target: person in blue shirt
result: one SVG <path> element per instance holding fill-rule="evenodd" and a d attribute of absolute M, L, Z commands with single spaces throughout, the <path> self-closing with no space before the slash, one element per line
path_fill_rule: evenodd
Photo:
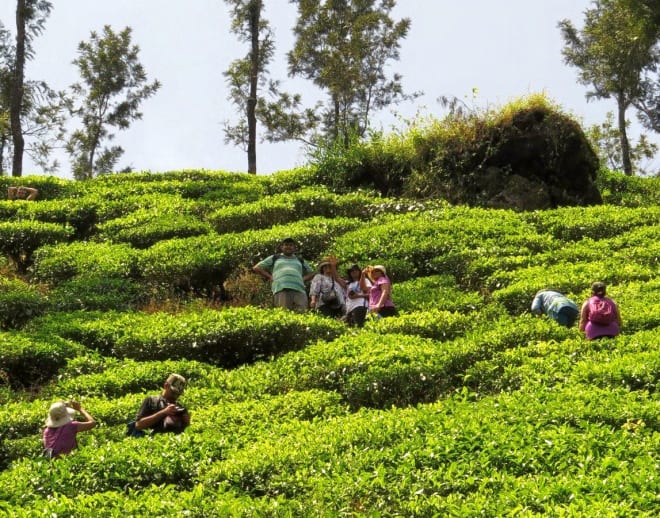
<path fill-rule="evenodd" d="M 272 283 L 272 289 L 275 307 L 281 307 L 301 313 L 308 310 L 308 299 L 304 283 L 314 277 L 315 272 L 307 262 L 297 256 L 297 242 L 291 238 L 285 238 L 280 245 L 280 253 L 272 255 L 253 266 L 253 271 L 259 274 Z"/>
<path fill-rule="evenodd" d="M 561 293 L 553 290 L 542 290 L 536 293 L 531 306 L 531 312 L 538 315 L 545 314 L 559 324 L 568 327 L 572 327 L 577 319 L 579 312 L 577 305 L 571 300 Z"/>

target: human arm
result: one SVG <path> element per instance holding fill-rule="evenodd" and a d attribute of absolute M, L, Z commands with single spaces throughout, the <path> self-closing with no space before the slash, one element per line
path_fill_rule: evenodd
<path fill-rule="evenodd" d="M 581 331 L 585 331 L 588 320 L 589 311 L 588 308 L 588 301 L 582 305 L 582 307 L 580 313 L 579 330 Z"/>
<path fill-rule="evenodd" d="M 90 430 L 96 426 L 96 422 L 93 416 L 84 409 L 79 402 L 75 401 L 71 401 L 69 404 L 70 407 L 74 409 L 86 419 L 86 421 L 77 421 L 77 431 L 81 432 Z"/>
<path fill-rule="evenodd" d="M 372 286 L 368 283 L 368 279 L 367 274 L 369 270 L 366 268 L 361 271 L 360 281 L 359 279 L 359 285 L 362 292 L 367 294 L 369 293 Z"/>
<path fill-rule="evenodd" d="M 164 419 L 169 416 L 173 416 L 177 414 L 179 408 L 176 404 L 172 403 L 167 404 L 164 408 L 159 409 L 157 404 L 153 400 L 153 398 L 146 398 L 137 414 L 135 426 L 138 431 L 147 428 L 153 428 Z"/>
<path fill-rule="evenodd" d="M 540 315 L 543 313 L 543 302 L 542 297 L 540 293 L 537 293 L 532 302 L 531 307 L 531 311 L 533 314 Z"/>
<path fill-rule="evenodd" d="M 386 281 L 380 283 L 381 291 L 381 295 L 376 305 L 373 309 L 377 312 L 382 308 L 383 308 L 386 301 L 391 298 L 391 283 Z"/>
<path fill-rule="evenodd" d="M 616 320 L 620 328 L 622 325 L 622 319 L 620 313 L 620 311 L 618 305 L 615 304 L 616 310 Z"/>
<path fill-rule="evenodd" d="M 273 277 L 272 274 L 262 267 L 257 264 L 257 265 L 253 266 L 253 270 L 254 272 L 259 274 L 267 280 L 271 282 L 273 281 Z"/>
<path fill-rule="evenodd" d="M 26 200 L 31 201 L 35 200 L 37 197 L 39 192 L 37 189 L 29 187 L 22 187 L 24 195 L 27 194 L 25 198 Z"/>

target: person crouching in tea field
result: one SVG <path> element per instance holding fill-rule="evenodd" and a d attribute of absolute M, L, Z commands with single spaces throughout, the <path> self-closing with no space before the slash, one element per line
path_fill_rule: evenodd
<path fill-rule="evenodd" d="M 63 402 L 54 402 L 50 407 L 42 437 L 44 449 L 44 455 L 49 458 L 55 458 L 60 456 L 67 455 L 73 450 L 77 448 L 77 441 L 76 437 L 78 433 L 90 430 L 96 426 L 96 421 L 77 401 Z M 75 420 L 76 412 L 80 413 L 86 420 L 82 421 Z"/>
<path fill-rule="evenodd" d="M 601 282 L 593 282 L 591 290 L 592 295 L 581 307 L 579 329 L 584 332 L 587 339 L 591 340 L 603 337 L 614 337 L 620 334 L 620 330 L 622 323 L 620 312 L 618 307 L 614 301 L 606 296 L 606 285 Z"/>
<path fill-rule="evenodd" d="M 162 433 L 166 432 L 181 433 L 190 423 L 190 415 L 187 409 L 178 403 L 178 399 L 184 392 L 186 385 L 186 381 L 184 377 L 178 374 L 171 374 L 166 380 L 160 395 L 150 396 L 144 399 L 134 422 L 134 432 L 129 425 L 129 435 L 138 436 L 142 435 L 146 429 L 151 429 L 153 433 Z"/>
<path fill-rule="evenodd" d="M 532 313 L 539 315 L 544 314 L 559 324 L 566 327 L 572 327 L 577 319 L 579 313 L 577 305 L 563 294 L 553 290 L 542 290 L 537 292 L 532 302 L 531 309 Z"/>

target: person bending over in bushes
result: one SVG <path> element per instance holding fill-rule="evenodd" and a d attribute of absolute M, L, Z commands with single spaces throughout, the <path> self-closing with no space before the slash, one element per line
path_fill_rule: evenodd
<path fill-rule="evenodd" d="M 165 381 L 161 394 L 145 398 L 137 414 L 133 428 L 130 423 L 128 435 L 139 436 L 144 435 L 146 429 L 151 429 L 153 433 L 163 433 L 167 432 L 180 433 L 190 424 L 190 415 L 186 408 L 177 403 L 178 398 L 183 394 L 186 386 L 186 381 L 184 377 L 178 374 L 171 374 Z"/>
<path fill-rule="evenodd" d="M 392 300 L 392 284 L 383 265 L 377 265 L 373 266 L 367 266 L 362 272 L 360 279 L 360 286 L 362 291 L 369 293 L 369 313 L 374 315 L 378 318 L 396 316 L 397 312 L 396 308 Z"/>
<path fill-rule="evenodd" d="M 272 290 L 274 298 L 274 306 L 289 309 L 303 314 L 308 308 L 307 294 L 305 288 L 305 282 L 314 276 L 314 272 L 307 262 L 295 255 L 297 248 L 297 242 L 291 238 L 285 238 L 280 245 L 280 252 L 270 256 L 253 266 L 253 271 L 259 274 L 272 283 Z"/>
<path fill-rule="evenodd" d="M 76 437 L 79 432 L 90 430 L 96 426 L 96 420 L 76 401 L 71 401 L 67 403 L 59 401 L 52 404 L 50 408 L 42 438 L 44 449 L 44 455 L 49 458 L 55 458 L 60 456 L 67 455 L 73 450 L 77 448 L 77 442 Z M 79 421 L 75 420 L 76 412 L 80 413 L 87 421 Z"/>
<path fill-rule="evenodd" d="M 20 186 L 9 186 L 8 189 L 8 200 L 23 200 L 32 201 L 36 199 L 39 193 L 39 191 L 35 188 Z"/>
<path fill-rule="evenodd" d="M 532 302 L 531 309 L 532 313 L 539 315 L 545 314 L 550 318 L 559 324 L 566 327 L 572 327 L 577 319 L 579 313 L 577 305 L 571 300 L 564 295 L 556 291 L 550 290 L 539 290 L 536 294 Z"/>
<path fill-rule="evenodd" d="M 612 338 L 620 334 L 620 329 L 622 322 L 618 307 L 614 301 L 606 296 L 606 285 L 601 282 L 593 282 L 591 290 L 592 295 L 582 306 L 580 316 L 579 330 L 585 332 L 586 339 L 591 340 L 603 337 L 608 337 Z"/>

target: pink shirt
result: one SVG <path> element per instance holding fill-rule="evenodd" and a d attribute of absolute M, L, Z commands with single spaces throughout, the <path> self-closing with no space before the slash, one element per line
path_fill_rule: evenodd
<path fill-rule="evenodd" d="M 382 274 L 374 283 L 370 290 L 369 295 L 369 304 L 370 308 L 377 306 L 380 300 L 382 293 L 383 289 L 383 285 L 392 285 L 388 277 Z M 394 307 L 394 304 L 390 297 L 383 302 L 383 307 Z"/>
<path fill-rule="evenodd" d="M 67 455 L 74 449 L 77 447 L 76 435 L 78 431 L 78 421 L 74 420 L 59 428 L 54 428 L 46 427 L 43 432 L 43 444 L 46 449 L 52 448 L 53 451 L 52 456 Z"/>

